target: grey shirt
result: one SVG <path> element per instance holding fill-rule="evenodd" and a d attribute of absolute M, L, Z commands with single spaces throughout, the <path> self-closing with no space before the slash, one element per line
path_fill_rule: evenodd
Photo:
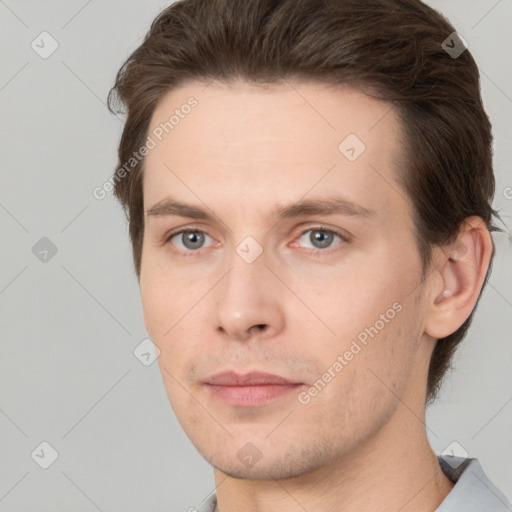
<path fill-rule="evenodd" d="M 435 512 L 512 512 L 512 504 L 500 490 L 495 487 L 485 474 L 478 460 L 473 458 L 450 457 L 444 458 L 438 455 L 438 460 L 445 475 L 456 484 Z M 216 496 L 214 493 L 198 512 L 216 512 Z"/>

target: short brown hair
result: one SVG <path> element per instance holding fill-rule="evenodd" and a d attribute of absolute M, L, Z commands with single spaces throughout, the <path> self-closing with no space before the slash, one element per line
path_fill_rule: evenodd
<path fill-rule="evenodd" d="M 492 225 L 494 185 L 491 125 L 481 103 L 478 67 L 468 49 L 456 57 L 445 51 L 442 44 L 446 39 L 452 47 L 454 27 L 440 14 L 418 0 L 179 0 L 161 12 L 153 22 L 143 42 L 122 65 L 108 99 L 110 111 L 120 111 L 115 105 L 124 105 L 127 117 L 118 152 L 119 160 L 116 173 L 146 141 L 150 119 L 159 100 L 169 91 L 193 80 L 231 82 L 238 79 L 256 84 L 276 84 L 284 79 L 315 80 L 331 85 L 344 84 L 368 88 L 379 98 L 395 106 L 405 129 L 404 157 L 406 172 L 399 178 L 412 204 L 418 249 L 422 259 L 424 276 L 431 261 L 432 248 L 453 241 L 464 220 L 470 216 L 480 216 L 490 231 L 498 230 Z M 142 179 L 145 162 L 142 158 L 124 178 L 115 180 L 115 194 L 127 212 L 136 273 L 139 277 L 144 227 Z M 434 401 L 456 347 L 465 335 L 473 316 L 474 310 L 458 330 L 437 342 L 430 363 L 427 387 L 427 401 Z"/>

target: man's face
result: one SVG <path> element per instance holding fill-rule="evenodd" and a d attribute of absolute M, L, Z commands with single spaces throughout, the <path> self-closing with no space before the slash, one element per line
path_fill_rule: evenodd
<path fill-rule="evenodd" d="M 147 155 L 144 180 L 145 229 L 140 280 L 145 325 L 160 353 L 159 362 L 169 400 L 182 427 L 206 460 L 228 475 L 255 478 L 282 478 L 305 473 L 348 456 L 382 429 L 395 416 L 401 399 L 421 410 L 431 346 L 422 340 L 425 311 L 420 259 L 415 243 L 410 203 L 397 180 L 400 154 L 400 122 L 391 107 L 350 88 L 330 89 L 315 83 L 285 84 L 265 90 L 241 83 L 230 87 L 219 84 L 190 83 L 165 95 L 153 115 L 148 134 L 163 132 L 160 126 L 193 95 L 199 103 L 166 134 Z M 177 209 L 169 203 L 182 203 L 205 212 L 205 219 Z M 329 213 L 311 205 L 338 201 L 338 208 Z M 310 206 L 290 208 L 306 201 Z"/>

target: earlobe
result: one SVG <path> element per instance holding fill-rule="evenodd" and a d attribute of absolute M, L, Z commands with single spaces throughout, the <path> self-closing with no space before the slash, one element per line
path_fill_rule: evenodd
<path fill-rule="evenodd" d="M 464 223 L 455 241 L 450 245 L 439 250 L 439 262 L 437 271 L 441 278 L 441 284 L 432 292 L 431 304 L 426 318 L 425 333 L 434 338 L 439 339 L 448 336 L 457 330 L 470 315 L 475 306 L 481 291 L 489 265 L 493 250 L 492 241 L 488 230 L 483 220 L 478 217 L 469 217 Z"/>

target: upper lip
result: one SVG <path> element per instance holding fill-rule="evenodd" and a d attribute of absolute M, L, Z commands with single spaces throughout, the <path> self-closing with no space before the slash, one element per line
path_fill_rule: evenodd
<path fill-rule="evenodd" d="M 298 383 L 277 375 L 263 372 L 255 371 L 244 374 L 238 374 L 235 372 L 230 371 L 219 373 L 205 379 L 205 384 L 225 386 L 245 386 L 268 385 L 287 385 L 298 384 Z"/>

